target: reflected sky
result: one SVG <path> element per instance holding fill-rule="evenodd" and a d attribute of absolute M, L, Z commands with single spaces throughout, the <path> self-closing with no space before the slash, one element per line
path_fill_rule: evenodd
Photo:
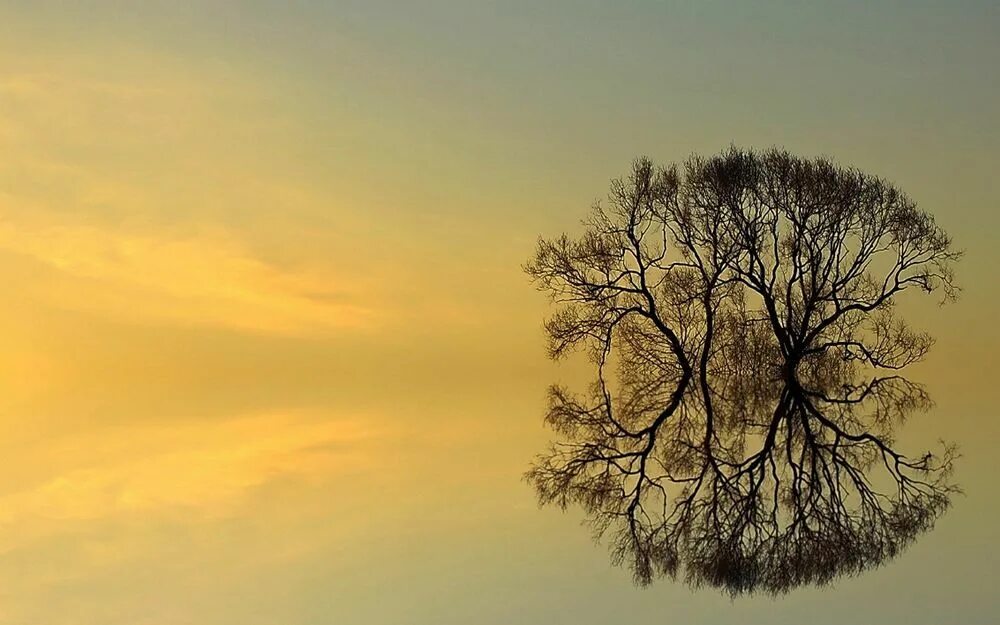
<path fill-rule="evenodd" d="M 931 623 L 988 621 L 997 608 L 991 578 L 1000 561 L 993 528 L 998 508 L 994 370 L 1000 332 L 992 322 L 1000 299 L 995 286 L 1000 88 L 990 77 L 1000 56 L 1000 13 L 994 3 L 758 3 L 434 2 L 7 3 L 0 11 L 0 331 L 0 622 L 15 625 L 411 623 L 603 623 L 627 613 L 642 622 Z M 968 254 L 959 267 L 962 298 L 945 309 L 915 303 L 907 319 L 934 332 L 939 343 L 913 376 L 927 383 L 938 407 L 908 424 L 909 449 L 942 436 L 962 446 L 957 478 L 967 491 L 933 531 L 890 565 L 865 576 L 780 599 L 730 600 L 663 582 L 641 591 L 593 545 L 576 512 L 539 510 L 520 476 L 548 438 L 540 421 L 548 382 L 579 380 L 586 367 L 546 363 L 540 323 L 547 306 L 520 271 L 538 236 L 570 229 L 638 153 L 664 162 L 721 150 L 731 143 L 834 156 L 892 180 L 934 214 Z"/>

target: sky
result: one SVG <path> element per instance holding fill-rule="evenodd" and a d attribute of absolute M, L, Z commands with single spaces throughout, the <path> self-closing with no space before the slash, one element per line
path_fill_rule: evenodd
<path fill-rule="evenodd" d="M 626 617 L 633 623 L 988 623 L 997 617 L 1000 426 L 995 398 L 1000 331 L 996 323 L 1000 176 L 999 5 L 993 2 L 600 2 L 588 1 L 40 2 L 0 5 L 0 398 L 0 625 L 599 624 Z M 946 308 L 917 303 L 909 316 L 939 339 L 917 377 L 927 383 L 938 405 L 906 425 L 902 438 L 918 446 L 944 437 L 964 452 L 956 476 L 966 490 L 934 530 L 888 566 L 829 588 L 738 601 L 664 581 L 640 590 L 592 539 L 575 510 L 539 509 L 521 475 L 549 438 L 541 420 L 547 384 L 580 375 L 580 365 L 546 362 L 541 324 L 549 305 L 520 271 L 538 236 L 570 231 L 637 155 L 668 163 L 732 146 L 785 147 L 804 156 L 827 155 L 894 181 L 937 219 L 966 253 L 958 269 L 962 298 Z"/>

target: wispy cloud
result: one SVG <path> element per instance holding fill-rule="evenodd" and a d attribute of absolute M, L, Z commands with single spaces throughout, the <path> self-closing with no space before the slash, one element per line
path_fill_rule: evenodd
<path fill-rule="evenodd" d="M 245 493 L 272 480 L 291 477 L 306 479 L 329 479 L 339 473 L 362 470 L 373 462 L 370 446 L 380 433 L 359 419 L 325 419 L 291 411 L 244 416 L 216 422 L 141 424 L 104 428 L 67 438 L 48 441 L 44 448 L 36 450 L 37 460 L 48 458 L 60 468 L 27 487 L 0 493 L 0 544 L 10 547 L 22 545 L 27 535 L 43 530 L 44 525 L 106 520 L 132 515 L 163 514 L 172 509 L 184 509 L 209 517 L 224 514 L 228 507 L 239 502 Z"/>
<path fill-rule="evenodd" d="M 172 236 L 130 232 L 114 228 L 50 223 L 20 223 L 0 220 L 0 249 L 35 259 L 56 274 L 38 287 L 52 305 L 140 321 L 156 321 L 221 326 L 247 331 L 297 333 L 369 327 L 377 321 L 377 312 L 364 302 L 349 278 L 327 271 L 300 271 L 282 268 L 258 258 L 231 236 L 224 235 Z"/>

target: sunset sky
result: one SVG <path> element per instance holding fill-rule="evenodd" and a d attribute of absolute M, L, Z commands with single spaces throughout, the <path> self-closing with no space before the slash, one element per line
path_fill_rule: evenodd
<path fill-rule="evenodd" d="M 610 623 L 988 623 L 1000 613 L 995 574 L 1000 568 L 1000 410 L 998 406 L 1000 221 L 1000 5 L 994 1 L 745 2 L 380 0 L 157 2 L 4 2 L 0 8 L 0 533 L 0 625 L 533 625 Z M 907 424 L 900 438 L 914 449 L 943 437 L 962 447 L 957 479 L 966 490 L 936 528 L 887 567 L 826 589 L 738 601 L 664 581 L 639 590 L 580 524 L 580 513 L 539 507 L 521 475 L 549 438 L 541 420 L 547 384 L 578 377 L 581 367 L 548 363 L 540 324 L 549 306 L 520 270 L 539 236 L 572 232 L 593 201 L 642 153 L 664 164 L 733 144 L 829 156 L 894 181 L 937 219 L 966 253 L 958 269 L 962 298 L 945 308 L 915 301 L 908 317 L 939 339 L 915 377 L 929 385 L 938 406 Z"/>

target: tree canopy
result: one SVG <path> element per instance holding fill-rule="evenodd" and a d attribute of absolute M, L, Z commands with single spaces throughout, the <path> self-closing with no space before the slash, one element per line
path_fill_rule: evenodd
<path fill-rule="evenodd" d="M 659 167 L 646 159 L 636 161 L 628 178 L 613 181 L 607 202 L 594 207 L 581 236 L 542 239 L 524 270 L 558 305 L 545 326 L 553 359 L 581 349 L 594 361 L 595 381 L 583 391 L 551 386 L 546 420 L 559 437 L 526 474 L 543 504 L 580 505 L 599 536 L 609 538 L 615 560 L 629 566 L 640 584 L 664 576 L 736 593 L 782 593 L 802 585 L 823 583 L 881 565 L 934 525 L 958 488 L 951 480 L 954 446 L 909 455 L 896 448 L 893 432 L 910 414 L 932 406 L 924 387 L 904 376 L 906 368 L 926 356 L 933 338 L 910 327 L 898 313 L 899 295 L 908 291 L 940 294 L 943 302 L 956 297 L 952 266 L 960 255 L 934 219 L 888 181 L 824 159 L 804 159 L 776 149 L 764 152 L 734 148 L 710 158 L 694 156 L 679 166 Z"/>

